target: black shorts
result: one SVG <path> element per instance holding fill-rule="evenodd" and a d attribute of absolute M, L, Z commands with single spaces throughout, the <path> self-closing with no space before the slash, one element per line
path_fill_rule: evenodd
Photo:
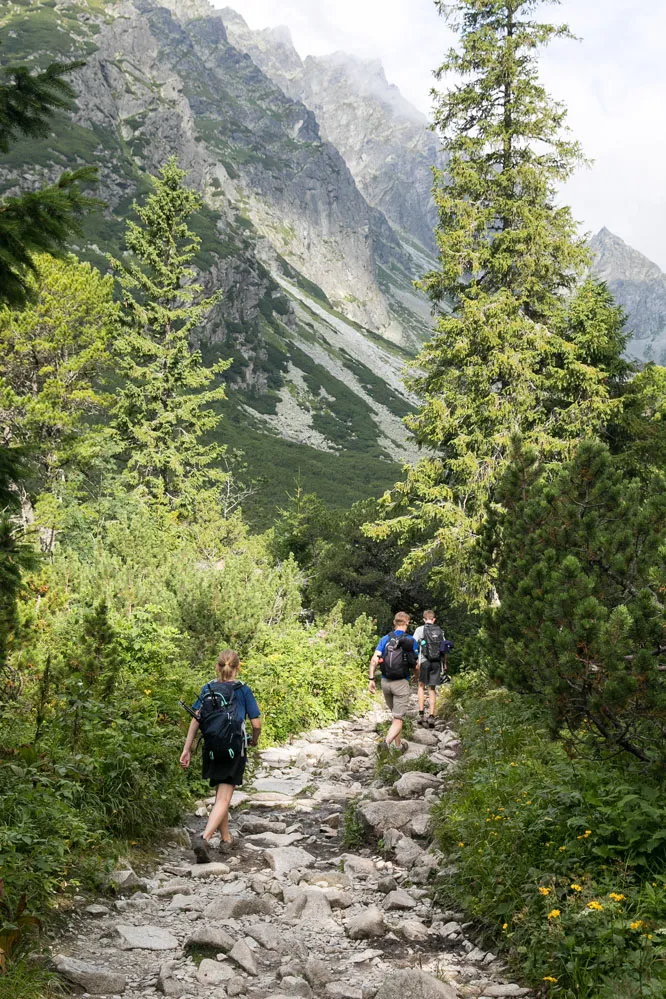
<path fill-rule="evenodd" d="M 419 666 L 419 683 L 423 684 L 427 686 L 434 687 L 441 685 L 441 662 L 432 662 L 426 661 Z"/>
<path fill-rule="evenodd" d="M 242 785 L 247 759 L 246 755 L 241 756 L 236 759 L 222 762 L 207 760 L 204 754 L 203 765 L 203 778 L 210 781 L 210 786 L 214 788 L 221 784 L 227 784 L 237 787 Z"/>

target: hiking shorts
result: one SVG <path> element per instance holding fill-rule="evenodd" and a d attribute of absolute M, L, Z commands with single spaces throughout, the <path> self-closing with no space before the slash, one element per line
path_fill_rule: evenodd
<path fill-rule="evenodd" d="M 440 685 L 442 681 L 441 662 L 436 662 L 424 661 L 419 668 L 419 683 L 431 687 L 436 687 Z"/>
<path fill-rule="evenodd" d="M 389 680 L 382 677 L 381 684 L 382 693 L 388 709 L 394 718 L 401 719 L 405 717 L 408 709 L 410 693 L 410 687 L 408 679 L 394 680 Z"/>

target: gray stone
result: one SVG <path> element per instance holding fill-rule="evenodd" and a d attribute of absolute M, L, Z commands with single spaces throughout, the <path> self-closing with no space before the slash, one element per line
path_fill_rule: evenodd
<path fill-rule="evenodd" d="M 352 878 L 347 874 L 339 870 L 332 869 L 323 871 L 305 871 L 301 879 L 301 883 L 305 882 L 320 887 L 343 888 L 351 888 L 353 883 Z"/>
<path fill-rule="evenodd" d="M 226 983 L 226 991 L 228 996 L 233 997 L 246 994 L 248 987 L 248 982 L 241 976 L 235 976 Z"/>
<path fill-rule="evenodd" d="M 404 969 L 406 970 L 391 971 L 383 980 L 376 994 L 375 999 L 456 999 L 456 990 L 451 986 L 418 969 Z"/>
<path fill-rule="evenodd" d="M 259 778 L 254 781 L 254 791 L 261 793 L 269 793 L 293 796 L 299 795 L 309 783 L 309 778 L 306 774 L 304 777 L 283 779 L 277 778 Z"/>
<path fill-rule="evenodd" d="M 213 986 L 222 985 L 234 977 L 234 973 L 230 966 L 222 962 L 206 958 L 201 961 L 196 973 L 197 980 L 203 985 L 208 986 Z"/>
<path fill-rule="evenodd" d="M 166 830 L 166 838 L 171 842 L 176 844 L 186 850 L 191 850 L 191 838 L 188 830 L 182 827 L 173 827 Z"/>
<path fill-rule="evenodd" d="M 504 997 L 521 997 L 529 994 L 529 990 L 513 983 L 506 984 L 497 984 L 484 987 L 484 994 L 493 999 L 504 999 Z"/>
<path fill-rule="evenodd" d="M 403 836 L 395 848 L 395 857 L 398 864 L 402 867 L 408 868 L 420 861 L 424 853 L 421 847 L 413 840 L 409 837 Z"/>
<path fill-rule="evenodd" d="M 316 957 L 309 957 L 305 963 L 304 970 L 305 977 L 311 986 L 317 990 L 332 981 L 334 976 L 328 964 Z"/>
<path fill-rule="evenodd" d="M 222 952 L 227 953 L 231 950 L 235 943 L 234 939 L 223 927 L 209 926 L 204 925 L 195 929 L 193 933 L 188 937 L 185 943 L 185 949 L 207 947 Z"/>
<path fill-rule="evenodd" d="M 244 815 L 239 823 L 244 835 L 251 834 L 270 832 L 281 834 L 285 833 L 287 826 L 286 822 L 258 817 L 251 815 Z"/>
<path fill-rule="evenodd" d="M 178 941 L 174 935 L 162 927 L 147 925 L 133 926 L 125 924 L 116 924 L 116 930 L 121 938 L 123 949 L 137 949 L 153 951 L 161 951 L 177 949 L 179 945 Z"/>
<path fill-rule="evenodd" d="M 288 954 L 304 960 L 308 957 L 307 949 L 301 940 L 289 931 L 272 923 L 256 923 L 245 927 L 245 932 L 267 950 L 274 951 L 281 955 Z"/>
<path fill-rule="evenodd" d="M 240 918 L 244 916 L 258 915 L 263 916 L 272 915 L 275 909 L 275 900 L 270 896 L 264 895 L 260 897 L 222 897 L 215 899 L 207 905 L 204 914 L 206 918 L 216 921 Z"/>
<path fill-rule="evenodd" d="M 414 898 L 406 891 L 402 889 L 396 889 L 387 894 L 384 901 L 384 907 L 387 911 L 396 910 L 406 910 L 415 908 L 417 904 Z"/>
<path fill-rule="evenodd" d="M 377 884 L 377 890 L 383 894 L 387 894 L 398 888 L 397 882 L 394 877 L 388 876 L 379 880 Z"/>
<path fill-rule="evenodd" d="M 156 985 L 159 990 L 165 995 L 177 999 L 187 991 L 187 987 L 185 983 L 173 977 L 173 970 L 176 965 L 176 961 L 167 961 L 161 965 Z"/>
<path fill-rule="evenodd" d="M 204 907 L 203 900 L 190 894 L 175 894 L 172 898 L 170 903 L 167 908 L 167 912 L 184 911 L 202 911 Z"/>
<path fill-rule="evenodd" d="M 363 999 L 362 991 L 360 986 L 354 986 L 341 981 L 337 981 L 326 985 L 325 994 L 333 999 Z"/>
<path fill-rule="evenodd" d="M 256 833 L 245 836 L 245 842 L 263 848 L 271 848 L 288 847 L 304 838 L 302 834 L 298 833 L 294 833 L 289 835 L 281 833 L 270 832 Z"/>
<path fill-rule="evenodd" d="M 404 774 L 393 784 L 393 788 L 402 799 L 422 796 L 426 790 L 431 788 L 438 789 L 442 784 L 442 780 L 432 774 L 415 772 L 411 771 Z"/>
<path fill-rule="evenodd" d="M 341 857 L 345 873 L 349 874 L 356 877 L 374 877 L 377 873 L 374 861 L 369 858 L 362 857 L 351 854 L 345 854 Z"/>
<path fill-rule="evenodd" d="M 135 888 L 146 889 L 146 884 L 145 880 L 137 876 L 131 868 L 119 869 L 112 872 L 109 876 L 109 884 L 118 890 L 127 890 Z"/>
<path fill-rule="evenodd" d="M 281 982 L 281 988 L 285 989 L 287 993 L 290 997 L 302 997 L 302 999 L 311 999 L 313 993 L 308 983 L 304 978 L 295 976 L 285 976 Z"/>
<path fill-rule="evenodd" d="M 406 920 L 397 927 L 398 931 L 403 938 L 413 943 L 421 943 L 425 945 L 429 939 L 429 935 L 428 926 L 417 920 Z"/>
<path fill-rule="evenodd" d="M 481 963 L 484 959 L 487 953 L 476 946 L 472 951 L 468 952 L 467 957 L 467 961 L 474 963 Z"/>
<path fill-rule="evenodd" d="M 96 918 L 100 918 L 110 914 L 111 910 L 107 906 L 96 904 L 92 904 L 85 907 L 84 912 Z"/>
<path fill-rule="evenodd" d="M 357 812 L 363 822 L 367 825 L 379 836 L 383 836 L 384 832 L 389 829 L 397 829 L 407 832 L 412 831 L 412 822 L 418 817 L 428 813 L 429 807 L 427 803 L 421 799 L 394 800 L 368 802 L 364 802 L 358 807 Z"/>
<path fill-rule="evenodd" d="M 252 952 L 248 944 L 245 940 L 238 940 L 229 953 L 229 958 L 235 962 L 243 970 L 249 975 L 256 976 L 258 973 L 257 965 Z"/>
<path fill-rule="evenodd" d="M 230 869 L 227 864 L 220 862 L 209 862 L 211 863 L 193 865 L 191 869 L 191 877 L 198 879 L 206 879 L 218 876 L 223 876 L 230 873 Z"/>
<path fill-rule="evenodd" d="M 425 729 L 417 729 L 412 732 L 411 741 L 421 746 L 433 747 L 439 745 L 439 739 L 435 733 Z"/>
<path fill-rule="evenodd" d="M 331 905 L 326 895 L 326 890 L 313 887 L 302 890 L 296 890 L 288 893 L 288 897 L 291 899 L 285 911 L 285 918 L 300 921 L 304 926 L 315 927 L 321 931 L 325 931 L 329 934 L 341 933 L 341 928 L 332 917 Z"/>
<path fill-rule="evenodd" d="M 127 983 L 127 978 L 125 974 L 96 966 L 64 955 L 59 955 L 54 960 L 55 967 L 59 974 L 71 983 L 81 987 L 87 992 L 99 994 L 110 993 L 121 993 L 125 990 Z"/>
<path fill-rule="evenodd" d="M 347 934 L 352 939 L 367 939 L 375 937 L 383 936 L 385 932 L 384 919 L 383 913 L 377 906 L 371 905 L 358 914 L 350 918 L 346 925 Z"/>
<path fill-rule="evenodd" d="M 182 878 L 171 880 L 161 887 L 155 890 L 154 894 L 158 897 L 168 897 L 177 894 L 189 894 L 193 891 L 191 881 Z"/>
<path fill-rule="evenodd" d="M 278 878 L 297 868 L 306 868 L 312 866 L 316 858 L 310 853 L 299 847 L 291 846 L 265 850 L 265 857 Z"/>

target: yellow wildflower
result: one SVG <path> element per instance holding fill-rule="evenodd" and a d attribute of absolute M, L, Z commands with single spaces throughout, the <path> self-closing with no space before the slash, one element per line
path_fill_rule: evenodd
<path fill-rule="evenodd" d="M 559 852 L 563 852 L 566 851 L 567 847 L 568 846 L 564 845 L 559 848 Z"/>
<path fill-rule="evenodd" d="M 145 689 L 144 692 L 145 695 L 148 696 L 151 694 L 151 689 Z"/>
<path fill-rule="evenodd" d="M 587 908 L 594 911 L 600 911 L 604 908 L 598 901 L 594 900 L 587 904 Z"/>
<path fill-rule="evenodd" d="M 503 930 L 506 930 L 508 927 L 508 923 L 505 922 L 502 927 Z"/>
<path fill-rule="evenodd" d="M 552 889 L 553 888 L 547 887 L 543 887 L 543 886 L 538 889 L 541 895 L 546 896 L 547 896 L 551 893 Z"/>
<path fill-rule="evenodd" d="M 543 981 L 548 982 L 555 983 L 559 980 L 558 979 L 552 976 L 544 976 Z"/>
<path fill-rule="evenodd" d="M 571 889 L 577 892 L 581 892 L 583 890 L 581 885 L 574 883 L 570 885 Z"/>
<path fill-rule="evenodd" d="M 631 923 L 630 926 L 631 930 L 638 930 L 644 925 L 642 920 L 638 920 L 636 921 Z"/>
<path fill-rule="evenodd" d="M 554 909 L 549 913 L 548 913 L 547 917 L 549 920 L 558 918 L 561 914 L 561 911 L 558 909 Z"/>
<path fill-rule="evenodd" d="M 460 843 L 459 841 L 459 847 L 461 847 L 461 848 L 465 846 L 465 844 L 462 840 Z"/>
<path fill-rule="evenodd" d="M 626 896 L 624 894 L 615 892 L 610 892 L 609 897 L 614 901 L 619 902 L 625 900 Z"/>

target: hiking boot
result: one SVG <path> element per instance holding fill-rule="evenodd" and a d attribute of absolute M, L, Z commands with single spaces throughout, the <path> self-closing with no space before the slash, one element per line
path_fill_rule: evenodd
<path fill-rule="evenodd" d="M 210 850 L 208 842 L 204 839 L 203 835 L 197 835 L 192 842 L 192 847 L 198 864 L 205 864 L 210 862 Z"/>
<path fill-rule="evenodd" d="M 435 729 L 436 719 L 435 715 L 429 715 L 428 717 L 427 724 L 430 729 Z"/>
<path fill-rule="evenodd" d="M 233 840 L 226 841 L 224 840 L 220 840 L 218 850 L 221 855 L 228 855 L 232 852 L 233 848 Z"/>
<path fill-rule="evenodd" d="M 396 747 L 396 751 L 401 754 L 405 754 L 408 750 L 409 747 L 407 742 L 404 740 L 402 740 L 400 746 Z"/>
<path fill-rule="evenodd" d="M 425 721 L 424 712 L 420 711 L 418 714 L 417 722 L 418 726 L 424 727 L 423 726 L 425 725 Z"/>

